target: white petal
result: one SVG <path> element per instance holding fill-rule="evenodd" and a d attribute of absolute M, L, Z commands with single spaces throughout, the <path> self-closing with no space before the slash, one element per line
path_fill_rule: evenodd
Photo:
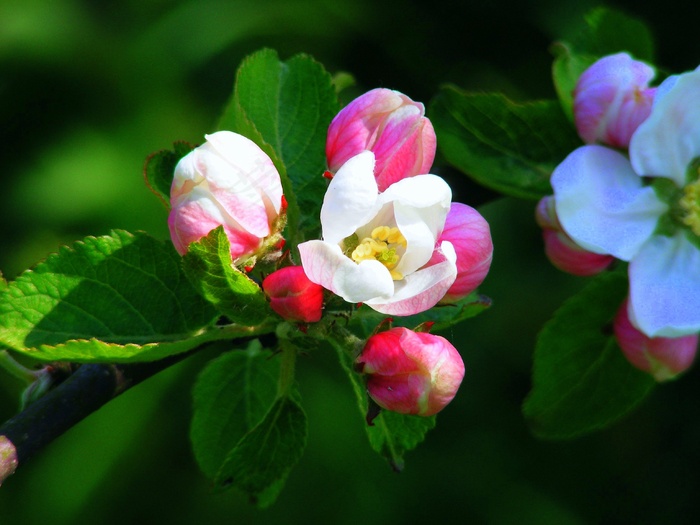
<path fill-rule="evenodd" d="M 348 160 L 338 171 L 333 178 L 325 194 L 321 212 L 322 233 L 324 240 L 336 244 L 352 234 L 361 226 L 365 224 L 375 215 L 378 208 L 377 200 L 378 190 L 374 175 L 374 154 L 369 151 L 365 151 Z"/>
<path fill-rule="evenodd" d="M 338 245 L 322 241 L 314 240 L 303 243 L 298 246 L 304 271 L 311 281 L 324 287 L 349 302 L 364 302 L 368 300 L 377 298 L 384 299 L 391 297 L 394 292 L 394 284 L 389 272 L 379 261 L 371 260 L 357 264 L 343 254 Z"/>
<path fill-rule="evenodd" d="M 450 208 L 451 190 L 448 184 L 440 177 L 433 175 L 420 175 L 404 179 L 393 184 L 380 196 L 380 201 L 385 202 L 394 201 L 394 215 L 397 226 L 407 240 L 407 249 L 395 270 L 405 275 L 410 274 L 427 263 L 431 258 L 437 239 L 442 231 Z"/>
<path fill-rule="evenodd" d="M 700 332 L 700 250 L 685 237 L 686 232 L 680 231 L 673 237 L 655 236 L 645 244 L 629 265 L 630 293 L 629 318 L 642 332 L 651 337 L 678 337 Z"/>
<path fill-rule="evenodd" d="M 636 131 L 630 142 L 630 158 L 636 172 L 646 176 L 661 176 L 673 179 L 679 187 L 684 187 L 687 168 L 692 160 L 700 155 L 700 71 L 696 71 L 678 76 L 670 89 L 662 93 L 662 97 L 654 104 L 651 115 Z"/>
<path fill-rule="evenodd" d="M 443 256 L 443 260 L 419 270 L 407 276 L 402 280 L 396 282 L 396 293 L 388 300 L 375 300 L 365 301 L 371 308 L 384 314 L 404 316 L 411 315 L 425 311 L 436 305 L 444 296 L 454 282 L 457 276 L 456 255 L 454 248 L 450 242 L 444 241 L 440 247 L 440 252 Z"/>
<path fill-rule="evenodd" d="M 596 145 L 587 145 L 579 148 L 570 154 L 554 171 L 551 180 L 554 191 L 557 216 L 564 230 L 584 249 L 599 254 L 609 254 L 628 262 L 652 234 L 659 218 L 668 207 L 659 200 L 651 187 L 642 185 L 642 179 L 636 175 L 627 159 L 621 154 L 611 149 Z"/>

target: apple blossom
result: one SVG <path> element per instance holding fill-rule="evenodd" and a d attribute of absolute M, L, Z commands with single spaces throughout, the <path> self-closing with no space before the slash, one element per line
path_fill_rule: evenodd
<path fill-rule="evenodd" d="M 244 136 L 228 131 L 220 131 L 206 136 L 206 143 L 198 147 L 181 159 L 176 166 L 171 189 L 171 210 L 168 223 L 173 244 L 180 254 L 186 253 L 189 244 L 198 240 L 217 227 L 222 225 L 229 241 L 231 255 L 234 262 L 253 256 L 263 245 L 264 240 L 276 234 L 281 227 L 278 223 L 283 207 L 283 197 L 280 177 L 271 159 L 253 142 Z"/>
<path fill-rule="evenodd" d="M 463 361 L 459 353 L 449 341 L 442 337 L 427 333 L 417 332 L 401 327 L 376 334 L 369 338 L 361 354 L 356 361 L 359 371 L 366 375 L 368 395 L 382 408 L 399 413 L 429 416 L 440 411 L 454 398 L 464 377 L 465 369 Z"/>
<path fill-rule="evenodd" d="M 536 220 L 542 230 L 546 256 L 554 266 L 563 271 L 578 276 L 589 276 L 597 274 L 609 267 L 614 260 L 612 256 L 599 254 L 587 251 L 576 244 L 562 228 L 556 216 L 554 196 L 545 196 L 539 202 L 536 209 Z"/>
<path fill-rule="evenodd" d="M 656 88 L 650 88 L 649 83 L 655 75 L 655 70 L 650 66 L 640 61 L 634 60 L 626 53 L 619 53 L 601 58 L 583 72 L 579 78 L 574 91 L 574 114 L 576 126 L 579 134 L 586 143 L 600 142 L 609 146 L 627 148 L 632 135 L 641 123 L 649 116 Z"/>
<path fill-rule="evenodd" d="M 630 298 L 628 312 L 632 324 L 648 337 L 679 337 L 696 333 L 700 330 L 700 69 L 669 80 L 670 84 L 660 86 L 650 115 L 639 127 L 630 140 L 629 158 L 616 151 L 599 145 L 586 145 L 572 152 L 554 171 L 551 180 L 554 191 L 557 216 L 564 230 L 579 245 L 590 252 L 612 255 L 629 263 Z"/>
<path fill-rule="evenodd" d="M 327 189 L 321 210 L 322 240 L 312 240 L 299 245 L 302 265 L 309 279 L 349 302 L 361 302 L 382 313 L 393 315 L 410 315 L 427 310 L 436 304 L 453 284 L 457 274 L 455 249 L 449 241 L 437 242 L 450 206 L 451 190 L 444 180 L 434 175 L 418 175 L 395 183 L 379 194 L 374 176 L 374 154 L 368 150 L 352 158 L 340 168 Z"/>
<path fill-rule="evenodd" d="M 676 338 L 656 337 L 652 338 L 645 335 L 634 327 L 630 321 L 628 314 L 628 299 L 623 304 L 618 311 L 614 320 L 614 331 L 617 341 L 625 356 L 631 364 L 643 371 L 650 373 L 658 381 L 663 381 L 675 378 L 679 374 L 686 370 L 691 366 L 697 352 L 698 342 L 698 334 L 693 334 Z"/>
<path fill-rule="evenodd" d="M 432 124 L 425 116 L 425 110 L 423 104 L 415 102 L 400 92 L 383 88 L 377 88 L 362 95 L 351 102 L 336 115 L 329 127 L 326 145 L 326 153 L 329 170 L 334 173 L 351 158 L 365 150 L 373 151 L 376 159 L 375 174 L 379 191 L 383 191 L 395 182 L 407 177 L 428 173 L 433 162 L 436 150 L 436 138 Z"/>
<path fill-rule="evenodd" d="M 453 202 L 448 213 L 443 231 L 436 242 L 448 241 L 453 245 L 457 258 L 457 278 L 440 303 L 450 303 L 455 302 L 467 296 L 483 282 L 490 268 L 493 252 L 493 246 L 488 223 L 474 208 L 461 203 Z"/>
<path fill-rule="evenodd" d="M 283 318 L 287 320 L 310 323 L 319 321 L 322 315 L 323 297 L 323 287 L 310 281 L 301 266 L 289 266 L 280 269 L 270 274 L 262 282 L 262 288 L 269 298 L 272 309 Z"/>

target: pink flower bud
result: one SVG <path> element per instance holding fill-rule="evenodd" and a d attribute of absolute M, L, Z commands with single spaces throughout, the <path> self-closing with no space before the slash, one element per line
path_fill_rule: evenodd
<path fill-rule="evenodd" d="M 474 208 L 461 203 L 453 202 L 448 213 L 443 230 L 437 242 L 438 246 L 444 241 L 449 241 L 454 247 L 457 257 L 457 276 L 455 281 L 441 301 L 441 303 L 453 303 L 467 296 L 483 282 L 490 268 L 493 252 L 493 246 L 488 223 Z"/>
<path fill-rule="evenodd" d="M 415 332 L 406 328 L 398 327 L 377 334 L 369 338 L 357 362 L 359 370 L 367 376 L 367 389 L 371 398 L 382 408 L 399 413 L 429 416 L 441 411 L 455 396 L 463 378 L 465 370 L 460 354 L 445 338 L 427 333 Z"/>
<path fill-rule="evenodd" d="M 327 163 L 330 171 L 334 173 L 349 159 L 366 150 L 370 150 L 375 154 L 376 162 L 374 172 L 379 191 L 382 192 L 393 183 L 407 177 L 428 173 L 433 162 L 436 150 L 436 138 L 432 124 L 425 116 L 424 106 L 397 91 L 377 87 L 355 99 L 338 113 L 329 126 L 326 148 Z"/>
<path fill-rule="evenodd" d="M 310 281 L 301 266 L 288 266 L 280 269 L 267 276 L 262 283 L 263 289 L 270 299 L 270 305 L 274 311 L 286 320 L 309 323 L 319 321 L 322 315 L 323 297 L 323 287 Z"/>
<path fill-rule="evenodd" d="M 614 332 L 618 343 L 628 361 L 634 366 L 641 370 L 649 373 L 659 382 L 672 379 L 690 367 L 696 354 L 698 345 L 698 334 L 694 334 L 677 338 L 653 337 L 648 337 L 631 324 L 628 312 L 629 299 L 626 299 L 618 311 L 614 320 Z"/>
<path fill-rule="evenodd" d="M 573 240 L 563 229 L 556 216 L 554 196 L 546 196 L 539 201 L 536 210 L 536 220 L 543 230 L 543 237 L 545 248 L 545 254 L 553 265 L 564 272 L 579 276 L 590 276 L 604 271 L 614 260 L 614 256 L 592 253 L 578 246 Z"/>
<path fill-rule="evenodd" d="M 180 254 L 186 254 L 189 244 L 202 238 L 218 226 L 222 225 L 230 243 L 230 252 L 234 262 L 244 259 L 256 254 L 265 239 L 277 233 L 277 223 L 282 209 L 283 197 L 280 177 L 271 160 L 255 143 L 243 136 L 229 131 L 221 131 L 206 136 L 206 143 L 195 149 L 180 160 L 176 166 L 171 189 L 171 210 L 168 223 L 174 246 Z"/>
<path fill-rule="evenodd" d="M 578 80 L 574 93 L 574 118 L 579 135 L 587 143 L 600 142 L 614 147 L 627 148 L 632 135 L 640 124 L 649 116 L 656 88 L 648 88 L 649 83 L 655 74 L 655 70 L 650 66 L 642 62 L 634 60 L 626 53 L 620 53 L 601 58 L 584 71 Z"/>

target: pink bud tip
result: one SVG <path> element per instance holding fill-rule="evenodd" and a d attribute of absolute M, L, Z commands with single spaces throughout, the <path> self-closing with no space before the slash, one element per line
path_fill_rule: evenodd
<path fill-rule="evenodd" d="M 659 382 L 675 378 L 679 374 L 686 370 L 691 366 L 696 354 L 698 345 L 698 334 L 694 334 L 677 338 L 655 337 L 648 337 L 640 331 L 631 323 L 628 312 L 629 299 L 626 299 L 618 311 L 614 320 L 614 332 L 618 343 L 628 361 L 637 368 L 650 374 Z"/>
<path fill-rule="evenodd" d="M 632 134 L 650 114 L 656 88 L 650 88 L 649 83 L 655 74 L 655 70 L 650 66 L 642 62 L 634 60 L 626 53 L 619 53 L 601 58 L 584 71 L 577 83 L 574 92 L 574 114 L 576 126 L 580 136 L 587 143 L 600 142 L 614 147 L 628 148 Z"/>
<path fill-rule="evenodd" d="M 464 364 L 459 353 L 449 341 L 442 337 L 427 333 L 417 332 L 399 326 L 377 334 L 369 338 L 357 362 L 359 368 L 366 375 L 368 395 L 382 408 L 399 413 L 429 416 L 439 412 L 454 398 L 463 379 L 465 371 Z"/>
<path fill-rule="evenodd" d="M 322 317 L 323 299 L 323 287 L 310 281 L 301 266 L 289 266 L 278 270 L 266 277 L 262 283 L 263 289 L 270 299 L 270 304 L 273 310 L 283 318 L 290 321 L 310 323 L 319 321 Z"/>
<path fill-rule="evenodd" d="M 336 172 L 347 160 L 368 149 L 375 154 L 376 163 L 374 172 L 380 193 L 393 183 L 407 177 L 428 173 L 434 159 L 436 150 L 436 136 L 431 122 L 426 118 L 424 105 L 414 101 L 400 92 L 382 88 L 377 88 L 366 93 L 355 99 L 338 113 L 329 126 L 326 148 L 327 161 L 330 172 Z"/>

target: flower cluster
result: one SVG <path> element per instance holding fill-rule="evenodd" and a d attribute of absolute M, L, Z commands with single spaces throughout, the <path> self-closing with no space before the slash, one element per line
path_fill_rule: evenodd
<path fill-rule="evenodd" d="M 330 123 L 326 147 L 329 183 L 320 212 L 321 238 L 298 244 L 301 265 L 278 268 L 261 282 L 273 310 L 288 322 L 316 323 L 323 318 L 324 289 L 350 303 L 361 303 L 385 315 L 406 316 L 421 313 L 439 304 L 454 303 L 474 292 L 489 271 L 493 248 L 488 224 L 474 208 L 452 201 L 452 190 L 442 178 L 429 173 L 436 152 L 436 136 L 421 104 L 394 90 L 374 89 L 352 101 Z M 180 253 L 217 226 L 222 225 L 230 243 L 233 265 L 250 267 L 280 241 L 284 222 L 284 199 L 279 175 L 271 159 L 252 141 L 233 132 L 221 131 L 207 136 L 207 142 L 179 161 L 172 186 L 169 224 L 173 242 Z M 358 361 L 367 377 L 368 393 L 381 407 L 403 413 L 432 415 L 453 399 L 464 373 L 464 365 L 456 349 L 441 337 L 400 328 L 377 333 L 368 340 Z"/>
<path fill-rule="evenodd" d="M 657 89 L 647 86 L 654 74 L 653 68 L 622 54 L 602 58 L 582 74 L 574 92 L 574 115 L 579 134 L 587 144 L 573 151 L 553 172 L 551 182 L 555 194 L 539 203 L 537 217 L 544 230 L 547 253 L 555 265 L 574 274 L 589 275 L 605 269 L 613 258 L 628 262 L 629 298 L 615 322 L 618 341 L 628 357 L 634 353 L 644 358 L 629 358 L 632 363 L 664 380 L 688 367 L 697 348 L 697 335 L 700 330 L 700 70 L 669 77 Z M 666 348 L 664 352 L 649 350 L 656 347 Z M 632 330 L 639 332 L 633 337 L 629 336 Z"/>

